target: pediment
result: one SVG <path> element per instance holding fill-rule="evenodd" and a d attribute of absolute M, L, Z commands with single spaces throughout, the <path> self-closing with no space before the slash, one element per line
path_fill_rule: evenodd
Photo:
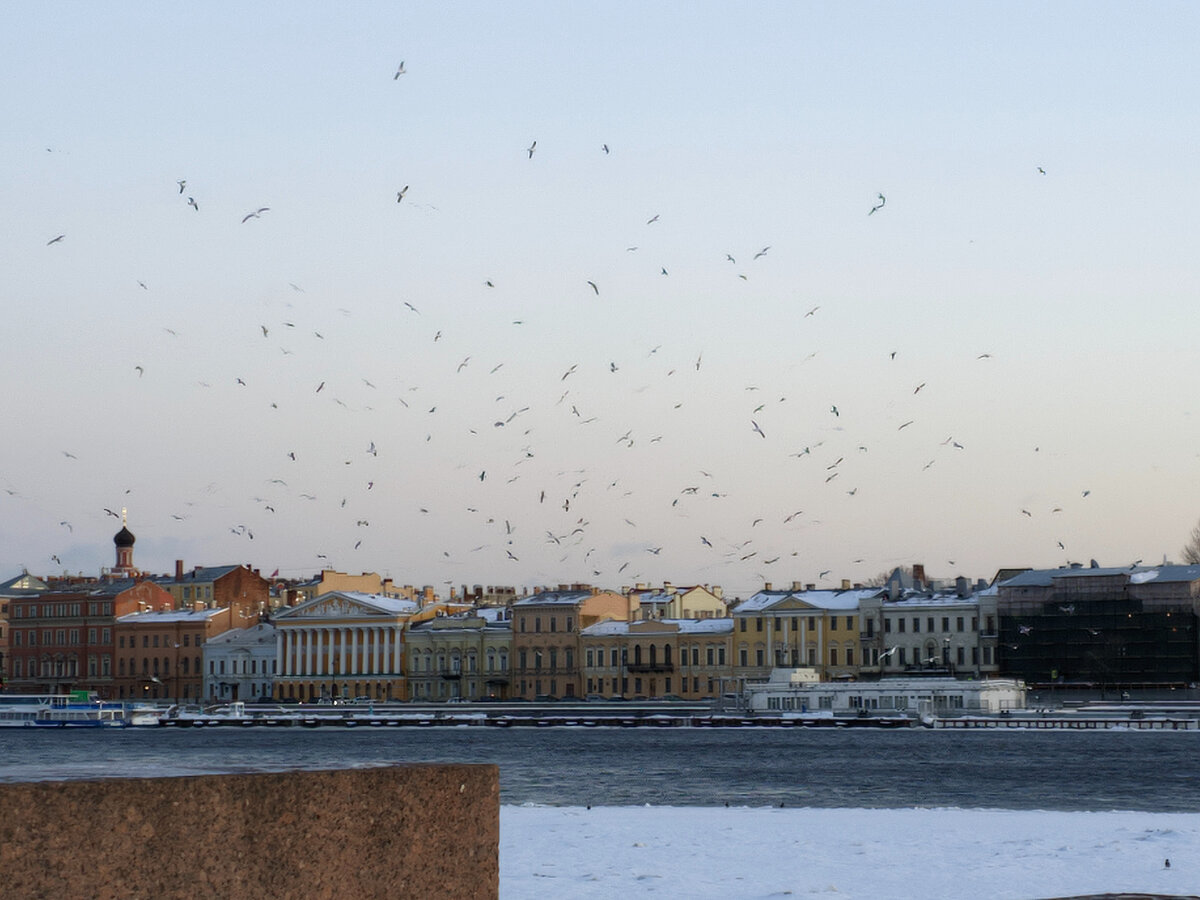
<path fill-rule="evenodd" d="M 334 594 L 316 597 L 284 612 L 277 614 L 277 618 L 285 618 L 293 620 L 315 620 L 378 617 L 387 613 L 366 603 L 342 596 Z"/>

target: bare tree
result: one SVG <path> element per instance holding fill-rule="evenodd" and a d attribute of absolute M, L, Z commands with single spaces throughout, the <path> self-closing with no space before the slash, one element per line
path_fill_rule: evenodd
<path fill-rule="evenodd" d="M 1200 524 L 1197 524 L 1192 530 L 1189 540 L 1182 549 L 1183 563 L 1190 565 L 1195 565 L 1200 564 Z"/>

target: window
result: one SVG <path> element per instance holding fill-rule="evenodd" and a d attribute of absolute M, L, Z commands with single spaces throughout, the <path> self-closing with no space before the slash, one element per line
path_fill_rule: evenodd
<path fill-rule="evenodd" d="M 526 620 L 523 615 L 520 620 L 520 630 L 523 634 L 526 630 Z"/>
<path fill-rule="evenodd" d="M 187 675 L 189 671 L 189 661 L 187 657 L 183 657 L 181 661 L 181 668 L 182 674 Z"/>
<path fill-rule="evenodd" d="M 778 632 L 783 630 L 782 621 L 781 617 L 777 616 L 774 619 L 774 629 Z"/>
<path fill-rule="evenodd" d="M 964 631 L 964 617 L 960 616 L 956 618 L 956 631 L 960 633 Z"/>
<path fill-rule="evenodd" d="M 901 647 L 898 650 L 898 664 L 902 666 L 906 665 L 906 652 L 905 648 Z"/>
<path fill-rule="evenodd" d="M 149 635 L 144 634 L 143 637 L 142 648 L 149 648 Z"/>
<path fill-rule="evenodd" d="M 906 629 L 906 620 L 903 618 L 897 618 L 897 629 L 898 633 L 904 633 Z"/>
<path fill-rule="evenodd" d="M 611 650 L 611 663 L 610 663 L 613 668 L 618 667 L 620 659 L 619 652 L 616 648 Z"/>
<path fill-rule="evenodd" d="M 989 634 L 995 634 L 994 617 L 990 615 L 986 617 L 986 632 Z"/>
<path fill-rule="evenodd" d="M 558 656 L 557 648 L 550 648 L 549 653 L 549 665 L 551 670 L 555 670 L 557 668 Z"/>
<path fill-rule="evenodd" d="M 672 649 L 669 644 L 664 646 L 664 664 L 670 666 L 672 662 Z M 669 694 L 670 690 L 668 686 L 667 691 Z"/>
<path fill-rule="evenodd" d="M 921 622 L 919 617 L 913 617 L 912 622 L 912 633 L 919 633 L 921 629 Z"/>
<path fill-rule="evenodd" d="M 13 630 L 12 635 L 13 645 L 18 647 L 22 645 L 23 632 L 19 630 Z"/>
<path fill-rule="evenodd" d="M 854 653 L 853 648 L 849 647 L 845 650 L 846 666 L 854 666 Z"/>
<path fill-rule="evenodd" d="M 574 668 L 573 648 L 566 648 L 564 652 L 565 658 L 565 667 L 569 670 Z"/>
<path fill-rule="evenodd" d="M 725 648 L 726 647 L 722 646 L 718 648 L 718 665 L 724 666 L 726 662 L 726 655 Z"/>
<path fill-rule="evenodd" d="M 756 631 L 761 632 L 763 631 L 763 617 L 756 617 Z"/>
<path fill-rule="evenodd" d="M 865 624 L 867 638 L 874 637 L 874 619 L 868 619 Z"/>
<path fill-rule="evenodd" d="M 103 628 L 101 633 L 101 637 L 102 643 L 107 644 L 111 644 L 111 630 L 107 628 Z"/>
<path fill-rule="evenodd" d="M 692 648 L 692 666 L 699 666 L 699 646 L 695 644 Z"/>
<path fill-rule="evenodd" d="M 949 621 L 949 617 L 942 617 L 942 626 L 941 630 L 944 632 L 948 632 L 950 630 Z M 959 629 L 961 632 L 961 619 L 959 619 L 960 625 Z"/>
<path fill-rule="evenodd" d="M 761 649 L 756 649 L 756 666 L 761 667 L 764 665 L 764 651 Z"/>
<path fill-rule="evenodd" d="M 190 640 L 191 636 L 190 633 L 185 633 L 183 636 L 183 646 L 190 646 Z"/>
<path fill-rule="evenodd" d="M 960 646 L 956 650 L 956 661 L 959 666 L 965 664 L 965 648 Z"/>
<path fill-rule="evenodd" d="M 935 630 L 934 617 L 931 616 L 927 618 L 927 632 L 931 633 Z"/>
<path fill-rule="evenodd" d="M 993 661 L 993 647 L 984 647 L 984 665 L 992 665 Z"/>
<path fill-rule="evenodd" d="M 594 651 L 591 647 L 586 650 L 586 665 L 588 668 L 592 668 L 594 664 Z M 590 678 L 589 680 L 589 684 L 590 686 Z M 589 692 L 591 690 L 589 686 Z"/>
<path fill-rule="evenodd" d="M 811 632 L 816 630 L 816 618 L 809 618 L 807 621 L 807 626 L 809 631 Z"/>
<path fill-rule="evenodd" d="M 123 635 L 118 637 L 118 644 L 120 649 L 125 649 L 125 636 Z"/>
<path fill-rule="evenodd" d="M 106 654 L 101 657 L 101 673 L 102 677 L 111 677 L 111 656 Z"/>
<path fill-rule="evenodd" d="M 535 617 L 534 624 L 535 625 L 534 630 L 535 633 L 541 633 L 541 621 L 540 616 Z"/>
<path fill-rule="evenodd" d="M 158 634 L 154 634 L 152 639 L 154 648 L 158 648 L 160 645 L 160 637 Z"/>
<path fill-rule="evenodd" d="M 555 616 L 549 616 L 549 629 L 551 633 L 557 632 L 557 620 Z"/>
<path fill-rule="evenodd" d="M 706 650 L 706 662 L 709 667 L 714 666 L 714 648 L 710 646 Z"/>
<path fill-rule="evenodd" d="M 570 633 L 573 629 L 573 616 L 567 616 L 565 622 L 565 630 Z"/>
<path fill-rule="evenodd" d="M 739 652 L 739 664 L 743 667 L 748 666 L 748 652 L 746 648 L 741 648 Z"/>
<path fill-rule="evenodd" d="M 739 620 L 740 626 L 740 632 L 747 632 L 747 621 L 744 617 Z"/>
<path fill-rule="evenodd" d="M 838 631 L 838 619 L 836 615 L 830 616 L 830 631 Z"/>
<path fill-rule="evenodd" d="M 892 629 L 892 620 L 885 617 L 884 622 L 884 633 L 891 633 Z"/>
<path fill-rule="evenodd" d="M 979 665 L 979 647 L 972 647 L 971 652 L 972 660 L 971 658 L 972 665 Z"/>
<path fill-rule="evenodd" d="M 838 653 L 837 648 L 830 648 L 829 652 L 830 666 L 838 666 Z"/>
<path fill-rule="evenodd" d="M 118 661 L 118 676 L 125 676 L 125 658 L 121 657 Z"/>
<path fill-rule="evenodd" d="M 845 622 L 845 626 L 846 630 L 850 631 L 854 631 L 854 621 L 853 616 L 846 616 Z"/>

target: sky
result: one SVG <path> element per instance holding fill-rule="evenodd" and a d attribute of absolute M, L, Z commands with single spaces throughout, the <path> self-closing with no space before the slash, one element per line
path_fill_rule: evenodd
<path fill-rule="evenodd" d="M 6 5 L 0 11 L 0 259 L 8 330 L 1 360 L 7 440 L 0 461 L 0 573 L 91 574 L 110 564 L 124 507 L 142 570 L 240 563 L 298 578 L 328 567 L 419 585 L 708 583 L 745 597 L 766 582 L 839 585 L 920 561 L 932 577 L 991 578 L 999 567 L 1175 560 L 1200 514 L 1200 438 L 1193 331 L 1200 267 L 1195 216 L 1199 10 L 1191 4 L 579 3 L 345 5 L 301 3 Z"/>
<path fill-rule="evenodd" d="M 987 809 L 852 809 L 665 807 L 542 807 L 527 805 L 500 808 L 500 897 L 610 898 L 679 896 L 736 900 L 824 895 L 845 900 L 891 900 L 918 895 L 929 900 L 987 897 L 997 900 L 1093 896 L 1181 896 L 1194 893 L 1200 856 L 1196 850 L 1200 821 L 1198 815 L 1126 811 L 1066 812 Z"/>

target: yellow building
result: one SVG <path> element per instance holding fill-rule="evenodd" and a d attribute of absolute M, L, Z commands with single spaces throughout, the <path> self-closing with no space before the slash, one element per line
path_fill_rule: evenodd
<path fill-rule="evenodd" d="M 384 596 L 415 601 L 423 605 L 434 600 L 433 587 L 427 587 L 419 590 L 411 586 L 398 586 L 389 578 L 384 578 L 375 573 L 365 573 L 354 575 L 324 568 L 313 580 L 295 585 L 293 589 L 301 596 L 301 602 L 332 591 L 354 592 Z"/>
<path fill-rule="evenodd" d="M 623 698 L 678 698 L 693 700 L 715 698 L 720 690 L 721 680 L 732 675 L 730 645 L 734 620 L 727 618 L 703 619 L 650 619 L 633 622 L 610 620 L 584 628 L 580 637 L 583 655 L 584 689 L 588 695 Z"/>
<path fill-rule="evenodd" d="M 323 698 L 344 698 L 367 697 L 374 700 L 401 700 L 407 697 L 404 673 L 404 628 L 419 611 L 416 602 L 381 595 L 335 590 L 274 613 L 272 620 L 276 628 L 276 662 L 275 695 L 278 699 L 313 701 Z"/>
<path fill-rule="evenodd" d="M 510 695 L 510 656 L 512 635 L 508 609 L 488 608 L 451 615 L 438 616 L 419 623 L 410 623 L 405 637 L 409 696 L 413 701 L 508 699 Z"/>
<path fill-rule="evenodd" d="M 822 681 L 857 677 L 862 659 L 859 606 L 861 601 L 879 594 L 880 588 L 847 588 L 840 590 L 772 590 L 768 583 L 763 589 L 738 605 L 733 611 L 734 674 L 752 680 L 766 679 L 773 667 L 807 667 L 815 669 Z"/>

